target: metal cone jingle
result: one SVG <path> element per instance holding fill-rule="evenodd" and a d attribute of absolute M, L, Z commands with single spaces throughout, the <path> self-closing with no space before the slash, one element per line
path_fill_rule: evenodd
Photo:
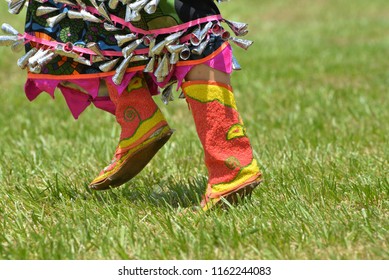
<path fill-rule="evenodd" d="M 66 14 L 68 13 L 64 12 L 60 14 L 49 18 L 46 20 L 49 26 L 52 28 L 61 21 L 68 15 Z"/>
<path fill-rule="evenodd" d="M 116 9 L 118 5 L 119 1 L 120 0 L 109 0 L 108 7 L 111 9 Z"/>
<path fill-rule="evenodd" d="M 161 0 L 152 0 L 149 3 L 148 2 L 144 8 L 145 12 L 146 10 L 146 13 L 150 14 L 154 14 L 156 11 L 158 5 L 160 1 Z"/>
<path fill-rule="evenodd" d="M 102 16 L 108 21 L 112 23 L 109 13 L 103 1 L 98 8 L 98 11 L 100 14 Z"/>
<path fill-rule="evenodd" d="M 114 76 L 113 75 L 112 80 L 116 85 L 120 85 L 122 81 L 127 68 L 128 68 L 130 62 L 132 57 L 132 55 L 130 55 L 126 58 L 125 58 L 116 70 L 116 72 Z"/>
<path fill-rule="evenodd" d="M 59 8 L 47 6 L 41 6 L 37 8 L 36 12 L 36 16 L 42 16 L 59 10 Z"/>
<path fill-rule="evenodd" d="M 10 0 L 8 3 L 8 11 L 12 14 L 19 14 L 20 12 L 23 8 L 26 1 L 27 0 Z"/>
<path fill-rule="evenodd" d="M 120 47 L 124 45 L 126 43 L 134 41 L 136 38 L 137 40 L 137 35 L 134 33 L 128 33 L 130 34 L 122 35 L 118 35 L 118 34 L 114 36 L 118 43 L 119 48 Z"/>
<path fill-rule="evenodd" d="M 3 23 L 1 27 L 2 31 L 5 33 L 12 35 L 18 35 L 19 33 L 16 29 L 9 24 L 5 23 Z"/>
<path fill-rule="evenodd" d="M 230 36 L 230 40 L 240 47 L 246 50 L 253 44 L 253 41 L 248 40 L 239 38 L 231 37 Z"/>
<path fill-rule="evenodd" d="M 36 54 L 38 50 L 35 48 L 33 48 L 24 55 L 20 58 L 18 59 L 17 64 L 21 69 L 25 69 L 27 67 L 29 59 Z"/>
<path fill-rule="evenodd" d="M 109 61 L 100 65 L 99 68 L 100 70 L 104 72 L 108 72 L 112 70 L 113 70 L 113 69 L 117 64 L 119 62 L 120 58 L 116 58 L 116 59 Z"/>
<path fill-rule="evenodd" d="M 0 46 L 10 46 L 15 42 L 19 40 L 18 36 L 10 35 L 6 35 L 4 36 L 0 36 Z"/>

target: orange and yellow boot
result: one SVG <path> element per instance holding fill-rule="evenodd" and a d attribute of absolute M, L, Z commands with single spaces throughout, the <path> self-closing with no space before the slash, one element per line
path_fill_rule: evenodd
<path fill-rule="evenodd" d="M 119 96 L 115 86 L 107 83 L 108 90 L 110 98 L 116 107 L 115 113 L 116 119 L 121 127 L 121 131 L 120 140 L 111 163 L 101 171 L 99 175 L 91 182 L 89 188 L 97 190 L 103 190 L 118 186 L 130 180 L 142 170 L 157 152 L 167 141 L 173 132 L 168 125 L 164 117 L 150 94 L 143 78 L 136 75 L 132 80 L 127 89 Z"/>
<path fill-rule="evenodd" d="M 253 156 L 253 152 L 242 121 L 237 110 L 231 86 L 220 83 L 208 81 L 192 81 L 183 83 L 182 87 L 194 118 L 196 129 L 204 150 L 205 156 L 205 162 L 208 172 L 208 183 L 206 192 L 201 203 L 201 208 L 205 211 L 217 204 L 224 198 L 230 202 L 235 202 L 238 196 L 243 197 L 249 194 L 261 182 L 261 174 L 257 162 Z"/>

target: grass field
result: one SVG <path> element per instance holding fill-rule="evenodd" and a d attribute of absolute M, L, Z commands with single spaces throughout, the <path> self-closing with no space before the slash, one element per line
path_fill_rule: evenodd
<path fill-rule="evenodd" d="M 184 208 L 197 204 L 206 184 L 206 170 L 202 162 L 203 155 L 186 102 L 180 100 L 161 107 L 176 132 L 172 138 L 147 167 L 133 180 L 120 188 L 107 192 L 91 192 L 87 187 L 89 182 L 111 158 L 119 133 L 112 116 L 90 108 L 75 122 L 67 109 L 63 98 L 59 93 L 54 101 L 45 93 L 31 104 L 24 96 L 23 87 L 26 74 L 18 69 L 15 62 L 19 55 L 0 47 L 0 259 L 389 259 L 389 188 L 388 175 L 389 145 L 389 2 L 385 0 L 314 0 L 243 0 L 224 3 L 221 7 L 225 17 L 250 23 L 250 37 L 256 44 L 246 53 L 236 48 L 236 54 L 245 70 L 234 74 L 233 82 L 237 101 L 265 179 L 250 201 L 227 210 L 218 210 L 205 214 L 177 215 Z M 22 29 L 23 16 L 15 17 L 7 13 L 3 0 L 0 4 L 0 18 Z"/>

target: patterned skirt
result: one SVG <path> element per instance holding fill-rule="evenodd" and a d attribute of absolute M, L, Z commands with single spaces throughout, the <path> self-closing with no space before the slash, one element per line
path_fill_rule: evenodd
<path fill-rule="evenodd" d="M 167 102 L 170 98 L 173 83 L 177 83 L 177 90 L 187 74 L 195 65 L 204 64 L 228 74 L 239 67 L 232 53 L 230 41 L 246 49 L 253 42 L 239 38 L 247 33 L 247 24 L 229 21 L 222 18 L 214 0 L 34 0 L 28 0 L 25 32 L 20 34 L 7 24 L 3 24 L 1 29 L 10 35 L 0 36 L 0 45 L 9 45 L 16 51 L 25 45 L 26 53 L 17 61 L 20 68 L 29 70 L 25 88 L 26 96 L 32 101 L 42 92 L 48 92 L 53 98 L 56 87 L 60 89 L 75 119 L 91 102 L 99 108 L 113 113 L 115 108 L 108 97 L 99 96 L 99 89 L 102 81 L 116 87 L 120 93 L 127 87 L 133 77 L 142 73 L 149 86 L 150 94 L 158 94 L 162 88 L 163 99 Z M 10 0 L 9 11 L 17 15 L 27 0 Z M 62 86 L 69 83 L 76 85 L 78 89 Z"/>

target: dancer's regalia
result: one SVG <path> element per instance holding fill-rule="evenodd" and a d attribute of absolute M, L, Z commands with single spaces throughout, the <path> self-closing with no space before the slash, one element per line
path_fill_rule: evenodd
<path fill-rule="evenodd" d="M 208 186 L 202 204 L 202 209 L 207 210 L 222 198 L 233 198 L 237 193 L 246 194 L 260 182 L 261 175 L 255 159 L 242 121 L 237 110 L 231 86 L 211 81 L 185 81 L 185 76 L 196 65 L 203 64 L 228 74 L 240 67 L 232 53 L 230 41 L 246 49 L 253 43 L 240 37 L 247 34 L 247 24 L 229 21 L 222 18 L 214 0 L 29 0 L 28 4 L 25 31 L 22 35 L 8 24 L 2 24 L 2 30 L 7 34 L 0 37 L 0 45 L 9 45 L 15 51 L 25 48 L 27 53 L 18 60 L 19 67 L 29 70 L 24 92 L 30 100 L 34 100 L 41 92 L 46 92 L 53 96 L 56 88 L 60 89 L 75 119 L 92 103 L 99 108 L 114 114 L 121 127 L 120 140 L 112 161 L 90 184 L 91 188 L 101 190 L 121 185 L 139 173 L 173 133 L 151 96 L 161 91 L 165 104 L 172 99 L 172 89 L 175 84 L 183 90 L 182 97 L 186 98 L 194 118 L 197 131 L 205 152 L 205 161 L 209 174 Z M 18 14 L 27 0 L 10 0 L 8 6 L 11 13 Z"/>

